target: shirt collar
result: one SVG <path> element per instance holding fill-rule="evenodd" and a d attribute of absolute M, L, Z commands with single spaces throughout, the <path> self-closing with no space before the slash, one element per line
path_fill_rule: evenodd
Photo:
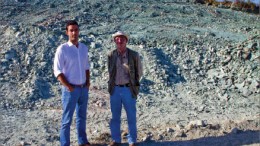
<path fill-rule="evenodd" d="M 124 57 L 127 57 L 128 53 L 128 49 L 126 47 L 126 50 L 124 54 L 120 56 Z M 120 55 L 119 51 L 118 50 L 117 53 L 119 57 Z"/>
<path fill-rule="evenodd" d="M 68 41 L 68 44 L 71 48 L 71 46 L 75 46 L 72 42 Z M 80 45 L 80 43 L 77 44 Z"/>

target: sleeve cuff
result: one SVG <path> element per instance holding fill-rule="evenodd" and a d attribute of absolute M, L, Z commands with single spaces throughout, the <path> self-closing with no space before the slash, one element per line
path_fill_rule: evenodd
<path fill-rule="evenodd" d="M 60 71 L 55 71 L 54 74 L 56 78 L 63 72 Z"/>

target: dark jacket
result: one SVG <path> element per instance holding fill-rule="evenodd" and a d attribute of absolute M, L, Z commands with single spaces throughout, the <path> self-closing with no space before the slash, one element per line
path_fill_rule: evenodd
<path fill-rule="evenodd" d="M 137 98 L 137 96 L 139 92 L 140 83 L 139 82 L 140 77 L 138 73 L 138 66 L 139 56 L 137 52 L 127 48 L 128 50 L 128 59 L 129 71 L 128 69 L 130 79 L 129 84 L 130 82 L 130 88 L 133 98 Z M 117 58 L 118 54 L 116 49 L 112 51 L 111 51 L 108 56 L 108 68 L 109 76 L 108 87 L 108 91 L 112 96 L 114 88 L 115 84 L 116 70 Z"/>

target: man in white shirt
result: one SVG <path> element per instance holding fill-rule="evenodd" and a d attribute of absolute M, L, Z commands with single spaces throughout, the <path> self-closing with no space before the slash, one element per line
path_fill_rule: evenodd
<path fill-rule="evenodd" d="M 82 43 L 78 42 L 79 34 L 79 26 L 77 22 L 73 20 L 69 20 L 66 25 L 66 33 L 69 38 L 68 42 L 60 45 L 57 49 L 54 60 L 54 74 L 62 85 L 62 105 L 63 111 L 61 124 L 60 135 L 60 140 L 61 146 L 70 146 L 70 127 L 75 109 L 76 109 L 76 122 L 77 134 L 79 146 L 90 146 L 90 142 L 89 144 L 86 133 L 86 121 L 88 97 L 88 93 L 90 84 L 90 76 L 89 67 L 88 50 L 87 46 Z"/>

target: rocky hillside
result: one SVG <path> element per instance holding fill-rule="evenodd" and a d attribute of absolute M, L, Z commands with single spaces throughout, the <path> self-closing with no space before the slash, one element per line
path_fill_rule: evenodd
<path fill-rule="evenodd" d="M 34 0 L 30 1 L 24 0 L 0 0 L 0 7 L 0 82 L 0 105 L 3 124 L 0 129 L 0 145 L 28 144 L 33 145 L 58 145 L 59 120 L 61 115 L 60 90 L 59 84 L 53 74 L 52 66 L 54 54 L 58 45 L 67 41 L 67 37 L 65 33 L 65 21 L 72 18 L 79 22 L 81 31 L 80 40 L 89 46 L 89 55 L 91 63 L 91 84 L 88 119 L 88 133 L 91 140 L 104 144 L 109 137 L 108 123 L 110 118 L 109 103 L 109 97 L 107 91 L 107 53 L 115 47 L 110 35 L 118 30 L 122 30 L 130 34 L 129 47 L 137 51 L 141 54 L 144 67 L 144 75 L 141 81 L 141 93 L 138 99 L 138 118 L 139 142 L 152 140 L 165 141 L 186 140 L 211 136 L 222 136 L 229 132 L 238 133 L 244 130 L 253 130 L 257 132 L 249 137 L 259 136 L 259 86 L 260 80 L 259 75 L 260 51 L 260 15 L 233 10 L 229 8 L 203 5 L 189 0 L 115 0 L 111 1 L 99 0 L 95 1 L 85 0 L 62 0 L 58 1 L 42 0 Z M 236 124 L 231 125 L 228 130 L 221 131 L 225 125 L 213 132 L 205 133 L 190 133 L 198 120 L 201 126 L 205 128 L 213 123 L 224 123 L 230 120 L 234 122 L 238 120 L 243 122 L 244 127 L 240 127 Z M 234 139 L 238 141 L 235 145 L 260 143 L 259 137 L 245 142 Z M 191 144 L 206 145 L 211 143 L 198 141 L 200 143 L 179 143 L 179 145 Z M 151 145 L 170 145 L 173 143 L 153 143 Z M 228 141 L 223 140 L 223 145 L 229 145 Z M 254 120 L 250 124 L 243 120 Z M 71 139 L 76 143 L 75 134 Z M 124 124 L 126 119 L 124 114 L 123 118 Z M 207 130 L 212 131 L 209 126 Z M 235 131 L 230 130 L 235 127 Z"/>

